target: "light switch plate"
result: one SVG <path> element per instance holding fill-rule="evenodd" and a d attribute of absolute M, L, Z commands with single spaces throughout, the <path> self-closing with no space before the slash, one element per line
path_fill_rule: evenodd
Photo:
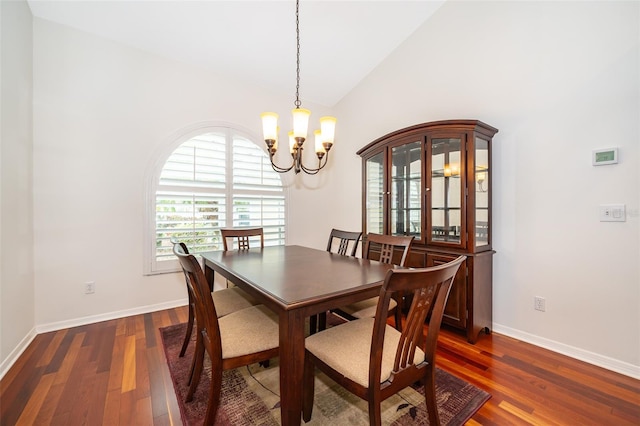
<path fill-rule="evenodd" d="M 607 205 L 600 205 L 599 209 L 600 213 L 600 222 L 626 222 L 626 209 L 624 204 L 609 204 Z"/>

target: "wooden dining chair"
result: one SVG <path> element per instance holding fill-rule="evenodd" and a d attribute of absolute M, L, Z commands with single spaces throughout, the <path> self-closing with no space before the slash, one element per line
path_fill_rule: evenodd
<path fill-rule="evenodd" d="M 430 426 L 439 425 L 435 389 L 435 363 L 437 340 L 446 302 L 457 270 L 466 257 L 461 256 L 451 262 L 437 266 L 419 269 L 396 269 L 388 271 L 378 299 L 375 317 L 355 320 L 328 329 L 307 337 L 305 341 L 305 362 L 303 380 L 303 419 L 307 422 L 311 420 L 314 395 L 314 367 L 318 368 L 336 382 L 357 396 L 368 401 L 370 425 L 381 425 L 381 402 L 394 394 L 418 381 L 423 381 Z M 403 332 L 399 331 L 387 324 L 388 311 L 394 294 L 401 291 L 414 295 Z M 426 339 L 423 331 L 426 317 L 429 321 Z"/>
<path fill-rule="evenodd" d="M 334 253 L 345 256 L 356 256 L 357 249 L 363 232 L 347 231 L 339 230 L 335 228 L 331 230 L 326 249 L 327 252 Z M 325 311 L 315 316 L 310 317 L 310 332 L 314 333 L 318 330 L 322 330 L 326 329 L 327 315 Z"/>
<path fill-rule="evenodd" d="M 365 242 L 363 250 L 363 258 L 400 266 L 405 266 L 414 236 L 398 236 L 384 235 L 369 233 Z M 358 302 L 332 310 L 335 313 L 348 320 L 353 320 L 363 318 L 371 318 L 375 315 L 379 297 L 375 297 Z M 396 328 L 402 331 L 402 318 L 401 303 L 403 297 L 402 293 L 397 293 L 392 301 L 389 311 L 390 315 L 394 315 Z"/>
<path fill-rule="evenodd" d="M 279 355 L 279 328 L 277 315 L 263 305 L 254 306 L 237 311 L 219 318 L 213 300 L 210 296 L 209 285 L 199 263 L 193 255 L 182 253 L 178 245 L 174 245 L 174 253 L 178 258 L 189 279 L 188 287 L 195 301 L 196 323 L 197 337 L 188 393 L 185 398 L 186 402 L 190 402 L 199 383 L 203 371 L 205 352 L 209 356 L 211 363 L 211 377 L 207 408 L 204 420 L 204 425 L 213 425 L 219 405 L 223 371 L 270 359 Z"/>
<path fill-rule="evenodd" d="M 259 304 L 257 301 L 241 289 L 236 287 L 213 291 L 210 285 L 211 296 L 216 306 L 216 311 L 219 316 L 222 317 L 236 311 Z M 188 315 L 187 328 L 179 356 L 183 357 L 191 340 L 195 316 L 195 302 L 190 292 L 188 291 Z M 185 243 L 178 241 L 172 237 L 171 241 L 174 245 L 174 249 L 184 254 L 190 254 L 188 249 Z M 185 270 L 183 269 L 188 290 L 189 283 L 189 279 Z"/>
<path fill-rule="evenodd" d="M 256 227 L 252 228 L 223 228 L 220 230 L 222 235 L 224 251 L 229 251 L 228 239 L 233 238 L 238 247 L 238 250 L 245 250 L 250 248 L 250 237 L 259 237 L 260 248 L 264 248 L 264 232 L 262 227 Z M 230 248 L 234 248 L 232 244 Z"/>
<path fill-rule="evenodd" d="M 356 256 L 359 241 L 362 235 L 362 232 L 345 231 L 336 229 L 332 229 L 328 241 L 326 251 L 330 252 L 334 252 L 341 255 L 347 255 L 347 251 L 349 252 L 348 256 Z M 333 249 L 337 241 L 338 244 L 336 250 Z M 349 251 L 348 249 L 351 244 L 351 248 Z"/>

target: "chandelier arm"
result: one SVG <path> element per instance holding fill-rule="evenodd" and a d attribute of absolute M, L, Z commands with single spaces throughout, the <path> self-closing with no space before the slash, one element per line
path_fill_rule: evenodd
<path fill-rule="evenodd" d="M 290 166 L 287 168 L 281 167 L 276 165 L 274 162 L 273 156 L 270 156 L 270 162 L 273 170 L 278 173 L 285 173 L 293 169 L 295 165 L 295 159 L 294 161 L 291 166 Z"/>
<path fill-rule="evenodd" d="M 303 165 L 305 164 L 300 163 L 301 167 L 302 170 L 306 173 L 311 175 L 315 175 L 316 174 L 326 166 L 328 161 L 328 152 L 327 152 L 324 157 L 324 162 L 323 164 L 322 159 L 319 160 L 317 168 L 310 168 Z"/>
<path fill-rule="evenodd" d="M 271 164 L 272 168 L 275 172 L 280 173 L 285 173 L 293 169 L 294 165 L 293 165 L 288 168 L 282 168 L 272 163 Z"/>

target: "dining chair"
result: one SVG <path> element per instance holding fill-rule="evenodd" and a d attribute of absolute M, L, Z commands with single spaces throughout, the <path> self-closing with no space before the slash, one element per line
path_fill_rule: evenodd
<path fill-rule="evenodd" d="M 316 367 L 347 390 L 368 402 L 370 425 L 381 425 L 381 402 L 401 390 L 419 381 L 423 383 L 430 426 L 439 425 L 435 388 L 435 363 L 437 340 L 446 302 L 457 270 L 466 257 L 461 256 L 446 264 L 420 269 L 394 269 L 387 272 L 380 294 L 374 318 L 364 318 L 348 322 L 317 333 L 305 339 L 305 361 L 303 379 L 303 420 L 309 422 L 312 416 L 314 393 L 314 368 Z M 388 311 L 394 294 L 401 291 L 414 295 L 403 332 L 399 331 L 387 324 Z M 424 334 L 424 322 L 429 318 L 426 340 Z"/>
<path fill-rule="evenodd" d="M 333 252 L 342 255 L 346 255 L 350 244 L 351 246 L 351 250 L 349 250 L 349 256 L 356 256 L 358 244 L 363 232 L 356 232 L 339 230 L 335 228 L 331 230 L 327 246 L 326 251 Z M 338 245 L 336 250 L 334 251 L 334 247 L 337 241 Z"/>
<path fill-rule="evenodd" d="M 241 289 L 236 287 L 213 291 L 210 285 L 210 290 L 211 296 L 216 307 L 218 316 L 222 317 L 236 311 L 259 304 L 257 301 Z M 179 356 L 183 357 L 191 340 L 195 316 L 195 309 L 192 294 L 188 291 L 188 316 L 187 327 L 181 350 Z M 190 254 L 188 249 L 185 243 L 177 241 L 178 240 L 172 237 L 171 241 L 174 245 L 174 251 L 177 244 L 181 253 L 186 254 Z M 183 269 L 188 290 L 189 283 L 189 279 L 185 270 Z"/>
<path fill-rule="evenodd" d="M 224 252 L 229 250 L 228 239 L 230 238 L 234 238 L 239 250 L 245 250 L 250 248 L 250 237 L 259 237 L 260 244 L 260 248 L 264 248 L 264 232 L 262 227 L 255 227 L 251 228 L 223 228 L 220 230 L 222 235 Z M 230 248 L 234 248 L 232 244 Z"/>
<path fill-rule="evenodd" d="M 339 230 L 335 228 L 331 230 L 326 249 L 327 252 L 330 252 L 345 256 L 356 256 L 357 250 L 362 234 L 362 232 L 349 231 Z M 322 330 L 326 329 L 326 325 L 327 315 L 325 311 L 315 316 L 310 317 L 310 332 L 314 333 L 318 330 Z M 349 250 L 349 245 L 352 248 Z"/>
<path fill-rule="evenodd" d="M 405 266 L 414 236 L 397 236 L 368 233 L 363 250 L 363 258 L 367 259 L 376 260 L 383 263 Z M 363 318 L 371 318 L 375 315 L 378 302 L 378 297 L 374 297 L 332 310 L 335 313 L 348 320 L 353 320 Z M 394 315 L 396 328 L 401 331 L 402 329 L 402 308 L 401 303 L 403 296 L 400 291 L 391 302 L 389 310 L 390 315 Z"/>
<path fill-rule="evenodd" d="M 203 372 L 205 351 L 211 362 L 211 376 L 207 408 L 204 420 L 204 425 L 213 425 L 219 405 L 223 371 L 267 360 L 279 355 L 279 328 L 277 315 L 263 305 L 253 306 L 234 312 L 223 317 L 218 317 L 215 304 L 210 296 L 209 285 L 199 263 L 193 255 L 182 253 L 179 245 L 174 245 L 174 253 L 178 258 L 189 279 L 188 287 L 195 301 L 196 323 L 196 345 L 186 402 L 191 402 Z"/>

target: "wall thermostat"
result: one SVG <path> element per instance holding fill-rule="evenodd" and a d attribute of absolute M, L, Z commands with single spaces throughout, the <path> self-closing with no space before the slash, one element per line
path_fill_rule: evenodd
<path fill-rule="evenodd" d="M 618 163 L 618 148 L 609 148 L 605 149 L 593 150 L 592 160 L 592 164 L 595 166 L 603 165 L 614 164 Z"/>

